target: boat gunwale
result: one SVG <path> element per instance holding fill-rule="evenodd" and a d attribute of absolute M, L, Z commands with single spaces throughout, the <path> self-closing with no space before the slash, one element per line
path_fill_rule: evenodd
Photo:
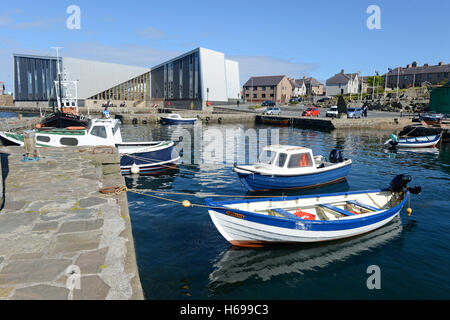
<path fill-rule="evenodd" d="M 309 198 L 327 197 L 351 195 L 370 193 L 376 193 L 390 191 L 387 189 L 376 189 L 374 190 L 369 190 L 338 193 L 324 194 L 318 195 L 294 196 L 279 198 L 273 198 L 251 199 L 244 201 L 240 200 L 215 202 L 210 198 L 205 199 L 207 206 L 218 213 L 227 215 L 225 211 L 230 211 L 239 214 L 252 217 L 260 221 L 249 220 L 253 222 L 285 228 L 298 229 L 297 223 L 302 223 L 302 229 L 309 230 L 315 226 L 342 226 L 343 224 L 362 223 L 366 222 L 369 220 L 376 220 L 380 217 L 388 216 L 401 210 L 410 195 L 408 190 L 400 203 L 393 207 L 386 209 L 381 209 L 378 211 L 370 213 L 370 215 L 357 215 L 345 217 L 335 220 L 307 220 L 299 218 L 294 218 L 265 215 L 253 212 L 227 207 L 225 205 L 241 203 L 246 203 L 270 201 L 286 201 Z M 290 227 L 278 224 L 281 222 L 285 222 L 293 224 Z M 265 220 L 273 223 L 265 223 L 260 220 Z"/>

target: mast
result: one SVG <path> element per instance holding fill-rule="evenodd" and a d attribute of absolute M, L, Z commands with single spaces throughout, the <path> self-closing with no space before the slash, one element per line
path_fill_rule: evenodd
<path fill-rule="evenodd" d="M 58 82 L 58 90 L 57 90 L 59 98 L 59 106 L 58 108 L 61 113 L 62 109 L 62 95 L 61 78 L 61 74 L 59 56 L 59 49 L 61 49 L 64 47 L 51 47 L 56 50 L 57 58 L 57 64 Z"/>

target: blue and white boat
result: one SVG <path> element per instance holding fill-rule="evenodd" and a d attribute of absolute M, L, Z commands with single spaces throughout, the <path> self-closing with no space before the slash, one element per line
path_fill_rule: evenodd
<path fill-rule="evenodd" d="M 180 158 L 178 154 L 174 149 L 174 141 L 123 142 L 120 129 L 120 121 L 117 119 L 93 119 L 89 121 L 88 128 L 80 127 L 54 128 L 41 128 L 35 130 L 36 147 L 57 147 L 80 146 L 109 147 L 116 147 L 120 155 L 120 168 L 122 174 L 138 173 L 143 174 L 156 174 L 163 170 L 173 168 L 175 164 Z M 13 132 L 0 132 L 0 140 L 6 145 L 13 145 L 24 146 L 24 135 Z"/>
<path fill-rule="evenodd" d="M 281 197 L 215 202 L 211 199 L 206 199 L 206 203 L 209 208 L 209 214 L 214 224 L 223 237 L 233 245 L 252 247 L 276 243 L 304 243 L 336 240 L 359 235 L 372 231 L 385 225 L 398 215 L 403 207 L 407 203 L 410 193 L 416 194 L 420 193 L 420 187 L 410 188 L 406 186 L 412 178 L 408 176 L 400 175 L 392 180 L 389 188 L 383 189 L 289 197 Z M 406 213 L 411 213 L 409 208 Z"/>
<path fill-rule="evenodd" d="M 440 140 L 442 136 L 442 134 L 433 135 L 427 136 L 412 137 L 398 138 L 393 134 L 389 137 L 391 138 L 385 142 L 385 145 L 388 144 L 393 148 L 425 148 L 436 147 Z"/>
<path fill-rule="evenodd" d="M 420 114 L 419 116 L 419 120 L 424 122 L 429 125 L 438 124 L 442 121 L 443 117 L 443 114 Z"/>
<path fill-rule="evenodd" d="M 178 114 L 168 114 L 168 116 L 160 116 L 161 123 L 164 124 L 195 124 L 197 118 L 183 118 Z"/>
<path fill-rule="evenodd" d="M 345 180 L 351 168 L 352 161 L 349 159 L 344 159 L 341 151 L 333 150 L 328 161 L 322 156 L 313 156 L 312 149 L 297 146 L 281 145 L 271 145 L 265 147 L 259 158 L 257 163 L 253 165 L 236 165 L 233 169 L 238 175 L 245 188 L 251 192 L 256 191 L 313 188 Z"/>

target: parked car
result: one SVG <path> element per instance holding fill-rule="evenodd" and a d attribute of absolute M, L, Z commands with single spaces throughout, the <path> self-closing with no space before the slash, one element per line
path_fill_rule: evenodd
<path fill-rule="evenodd" d="M 336 106 L 331 106 L 326 112 L 326 117 L 338 117 L 338 107 Z"/>
<path fill-rule="evenodd" d="M 294 98 L 296 97 L 292 98 L 288 101 L 291 103 L 296 103 L 296 102 L 298 103 L 303 101 L 303 98 L 302 97 Z"/>
<path fill-rule="evenodd" d="M 268 107 L 263 113 L 263 114 L 268 115 L 279 115 L 281 113 L 281 109 L 279 107 L 275 107 L 271 106 L 273 107 Z"/>
<path fill-rule="evenodd" d="M 302 116 L 318 116 L 320 115 L 320 111 L 318 107 L 308 107 L 304 112 L 303 110 Z"/>
<path fill-rule="evenodd" d="M 350 118 L 361 118 L 362 114 L 362 109 L 360 108 L 348 108 L 347 111 L 347 117 Z"/>
<path fill-rule="evenodd" d="M 324 97 L 322 98 L 317 100 L 317 102 L 324 102 L 330 100 L 330 97 Z"/>
<path fill-rule="evenodd" d="M 276 105 L 274 101 L 268 100 L 264 101 L 261 105 L 262 106 L 274 106 Z"/>

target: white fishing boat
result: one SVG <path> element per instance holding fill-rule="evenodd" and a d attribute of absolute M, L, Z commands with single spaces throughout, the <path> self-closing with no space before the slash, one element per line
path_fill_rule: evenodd
<path fill-rule="evenodd" d="M 265 147 L 259 158 L 257 163 L 250 165 L 236 165 L 233 169 L 237 174 L 245 188 L 250 191 L 280 190 L 287 189 L 294 189 L 313 188 L 345 180 L 351 168 L 352 161 L 343 157 L 342 151 L 333 149 L 328 160 L 323 156 L 319 155 L 315 157 L 311 149 L 303 147 L 286 145 L 271 145 Z"/>
<path fill-rule="evenodd" d="M 178 114 L 169 114 L 166 116 L 160 116 L 161 123 L 164 124 L 195 124 L 197 118 L 184 118 L 182 117 Z"/>
<path fill-rule="evenodd" d="M 120 121 L 117 119 L 91 119 L 87 128 L 79 127 L 55 128 L 45 128 L 35 129 L 36 146 L 41 147 L 57 147 L 80 146 L 108 146 L 117 147 L 121 156 L 120 166 L 122 174 L 136 173 L 138 172 L 143 174 L 156 173 L 173 166 L 180 157 L 174 149 L 174 143 L 170 141 L 128 142 L 123 142 L 120 129 Z M 13 145 L 24 146 L 24 138 L 22 134 L 11 132 L 0 132 L 0 140 L 6 145 Z"/>
<path fill-rule="evenodd" d="M 335 240 L 354 236 L 372 231 L 385 225 L 398 215 L 409 198 L 410 193 L 416 194 L 420 192 L 420 187 L 412 188 L 406 187 L 412 177 L 399 175 L 392 180 L 389 188 L 385 189 L 370 190 L 291 197 L 251 199 L 215 202 L 211 199 L 207 199 L 206 203 L 209 207 L 209 214 L 214 224 L 223 237 L 232 244 L 238 246 L 256 247 L 272 243 L 303 243 Z"/>
<path fill-rule="evenodd" d="M 438 134 L 436 135 L 413 137 L 398 138 L 394 135 L 391 135 L 389 140 L 385 141 L 385 145 L 389 144 L 392 148 L 424 148 L 435 147 L 439 142 L 443 134 Z"/>

